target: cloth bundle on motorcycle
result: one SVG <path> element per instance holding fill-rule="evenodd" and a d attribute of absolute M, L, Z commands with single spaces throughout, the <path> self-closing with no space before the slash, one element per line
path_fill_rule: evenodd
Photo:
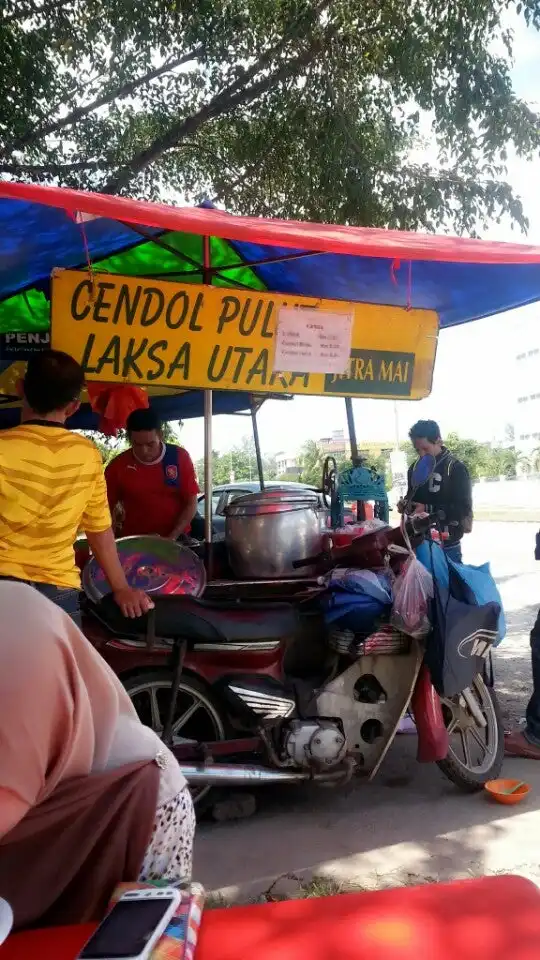
<path fill-rule="evenodd" d="M 383 572 L 364 571 L 349 569 L 336 569 L 330 576 L 327 593 L 321 598 L 326 622 L 368 637 L 373 632 L 381 619 L 387 619 L 391 606 L 391 592 L 387 574 Z"/>
<path fill-rule="evenodd" d="M 388 616 L 390 609 L 390 604 L 386 604 L 365 594 L 349 594 L 336 593 L 323 598 L 322 602 L 326 623 L 339 626 L 350 630 L 357 634 L 368 635 L 373 632 L 381 619 Z"/>
<path fill-rule="evenodd" d="M 486 658 L 498 634 L 498 624 L 501 608 L 498 603 L 491 601 L 479 605 L 470 586 L 458 575 L 454 564 L 448 563 L 446 585 L 436 576 L 435 569 L 437 562 L 436 552 L 441 550 L 435 545 L 430 545 L 429 552 L 432 557 L 431 571 L 434 577 L 434 598 L 432 602 L 432 631 L 426 641 L 425 662 L 429 669 L 434 686 L 440 695 L 450 697 L 460 693 L 466 688 L 471 686 L 476 676 L 485 672 Z M 448 562 L 443 555 L 443 563 Z"/>
<path fill-rule="evenodd" d="M 490 571 L 489 563 L 476 566 L 453 562 L 439 546 L 423 542 L 416 550 L 417 557 L 427 569 L 431 572 L 435 582 L 440 587 L 448 590 L 450 570 L 454 572 L 459 579 L 471 591 L 467 595 L 473 603 L 480 606 L 490 602 L 498 604 L 500 611 L 498 623 L 498 635 L 493 645 L 496 647 L 504 638 L 506 634 L 506 623 L 500 593 Z"/>
<path fill-rule="evenodd" d="M 385 571 L 377 571 L 352 568 L 337 567 L 331 572 L 328 582 L 328 589 L 332 591 L 343 591 L 347 593 L 362 593 L 379 600 L 384 604 L 392 602 L 392 586 L 389 574 Z"/>

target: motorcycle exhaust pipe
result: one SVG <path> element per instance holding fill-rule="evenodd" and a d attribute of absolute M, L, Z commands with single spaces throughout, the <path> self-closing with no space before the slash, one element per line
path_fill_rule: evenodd
<path fill-rule="evenodd" d="M 180 763 L 181 770 L 189 784 L 196 785 L 200 784 L 211 785 L 230 785 L 265 784 L 295 782 L 310 779 L 309 771 L 296 771 L 276 770 L 254 765 L 213 764 L 201 765 Z"/>
<path fill-rule="evenodd" d="M 180 768 L 188 783 L 194 785 L 259 785 L 289 783 L 295 783 L 314 779 L 328 781 L 335 779 L 343 778 L 343 770 L 335 771 L 331 773 L 313 775 L 308 771 L 296 771 L 273 769 L 253 765 L 214 764 L 202 765 L 181 763 Z"/>

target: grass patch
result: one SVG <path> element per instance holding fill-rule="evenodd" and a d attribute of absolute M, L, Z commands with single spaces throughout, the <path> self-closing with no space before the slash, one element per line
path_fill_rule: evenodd
<path fill-rule="evenodd" d="M 227 908 L 233 906 L 285 901 L 291 899 L 301 899 L 325 897 L 347 892 L 361 892 L 366 889 L 363 885 L 337 881 L 331 878 L 317 876 L 306 882 L 293 876 L 280 877 L 269 887 L 267 891 L 257 896 L 231 900 L 221 894 L 210 894 L 205 903 L 205 909 Z M 286 881 L 286 887 L 283 886 L 282 881 Z"/>
<path fill-rule="evenodd" d="M 205 905 L 206 909 L 225 908 L 242 905 L 251 905 L 301 899 L 326 897 L 344 893 L 374 892 L 401 887 L 406 887 L 443 882 L 441 877 L 405 871 L 382 876 L 375 874 L 368 882 L 360 883 L 317 875 L 308 880 L 292 874 L 283 875 L 272 882 L 266 891 L 257 895 L 239 894 L 227 896 L 218 893 L 209 895 Z M 459 879 L 471 878 L 475 876 L 483 875 L 484 871 L 472 868 L 466 871 Z"/>

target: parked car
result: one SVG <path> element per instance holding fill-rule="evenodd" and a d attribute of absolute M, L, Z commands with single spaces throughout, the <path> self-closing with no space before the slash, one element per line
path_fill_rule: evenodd
<path fill-rule="evenodd" d="M 225 508 L 234 500 L 260 490 L 260 483 L 256 481 L 243 481 L 214 487 L 212 497 L 212 520 L 214 535 L 214 539 L 222 539 L 225 535 Z M 301 483 L 289 482 L 270 481 L 265 483 L 265 489 L 274 489 L 307 490 L 318 493 L 320 510 L 326 510 L 322 496 L 315 488 Z M 206 498 L 204 493 L 198 497 L 198 511 L 194 519 L 192 527 L 200 528 L 206 514 Z"/>

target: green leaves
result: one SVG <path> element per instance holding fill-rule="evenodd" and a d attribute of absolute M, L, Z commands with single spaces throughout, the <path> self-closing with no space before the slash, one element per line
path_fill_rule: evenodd
<path fill-rule="evenodd" d="M 317 443 L 313 440 L 308 440 L 301 449 L 300 458 L 301 473 L 300 478 L 301 482 L 317 487 L 321 487 L 322 481 L 324 457 Z"/>
<path fill-rule="evenodd" d="M 0 174 L 157 199 L 179 196 L 193 202 L 208 196 L 235 212 L 411 229 L 452 229 L 460 233 L 476 233 L 485 223 L 506 217 L 526 228 L 524 212 L 505 179 L 508 156 L 537 157 L 540 146 L 540 117 L 513 94 L 510 77 L 512 38 L 508 25 L 509 7 L 536 28 L 540 23 L 540 0 L 522 0 L 515 4 L 494 0 L 317 0 L 117 0 L 4 0 L 0 14 Z M 503 57 L 489 40 L 499 37 Z"/>
<path fill-rule="evenodd" d="M 452 453 L 466 465 L 473 481 L 480 478 L 515 477 L 518 466 L 523 467 L 524 459 L 514 446 L 484 443 L 471 439 L 464 438 L 455 433 L 450 433 L 445 439 L 445 444 Z M 411 445 L 406 444 L 407 451 L 414 458 Z M 508 439 L 508 445 L 514 439 L 512 435 Z"/>
<path fill-rule="evenodd" d="M 258 481 L 258 472 L 254 441 L 249 435 L 242 439 L 240 444 L 233 447 L 227 452 L 222 454 L 214 450 L 212 455 L 213 485 L 218 486 L 230 483 L 245 481 Z M 263 462 L 264 470 L 264 476 L 266 480 L 272 480 L 276 477 L 275 458 L 265 457 Z M 201 483 L 204 476 L 204 460 L 200 459 L 196 465 L 197 474 Z"/>

